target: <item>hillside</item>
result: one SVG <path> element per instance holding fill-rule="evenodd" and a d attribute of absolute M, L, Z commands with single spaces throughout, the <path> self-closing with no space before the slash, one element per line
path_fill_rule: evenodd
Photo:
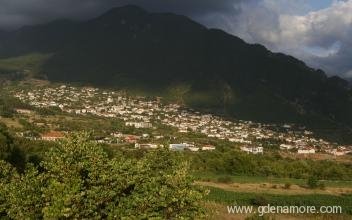
<path fill-rule="evenodd" d="M 216 29 L 209 29 L 183 16 L 166 13 L 150 13 L 133 5 L 113 9 L 98 17 L 84 22 L 76 22 L 64 20 L 37 26 L 26 27 L 19 30 L 0 34 L 0 54 L 1 58 L 14 57 L 33 53 L 54 54 L 41 65 L 41 72 L 47 75 L 49 80 L 55 81 L 88 83 L 102 86 L 121 87 L 132 89 L 140 89 L 162 95 L 195 108 L 248 120 L 285 123 L 290 122 L 302 123 L 314 127 L 328 129 L 329 133 L 339 127 L 352 125 L 352 107 L 351 94 L 347 82 L 337 77 L 328 78 L 323 71 L 310 68 L 300 61 L 290 56 L 271 52 L 261 45 L 251 45 L 236 37 Z"/>

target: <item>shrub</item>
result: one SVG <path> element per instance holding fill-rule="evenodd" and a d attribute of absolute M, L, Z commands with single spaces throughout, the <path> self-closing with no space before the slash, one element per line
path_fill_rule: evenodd
<path fill-rule="evenodd" d="M 5 213 L 9 219 L 62 219 L 66 218 L 73 219 L 120 219 L 129 218 L 134 219 L 147 218 L 167 219 L 190 218 L 203 214 L 199 203 L 204 192 L 193 185 L 193 181 L 188 174 L 189 163 L 180 157 L 180 155 L 167 149 L 162 149 L 150 152 L 138 160 L 121 157 L 110 159 L 104 149 L 93 142 L 88 141 L 88 134 L 80 134 L 62 142 L 59 146 L 49 150 L 39 168 L 40 172 L 33 166 L 29 165 L 23 175 L 11 171 L 11 166 L 4 162 L 0 163 L 1 168 L 0 175 L 4 177 L 0 179 L 0 214 Z"/>

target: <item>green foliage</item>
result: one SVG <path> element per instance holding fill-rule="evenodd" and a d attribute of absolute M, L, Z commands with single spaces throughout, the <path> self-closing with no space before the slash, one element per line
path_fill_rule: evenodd
<path fill-rule="evenodd" d="M 314 206 L 318 207 L 325 206 L 334 206 L 338 205 L 342 207 L 343 213 L 348 214 L 352 214 L 352 195 L 341 195 L 341 196 L 317 194 L 305 195 L 285 195 L 267 194 L 247 193 L 235 192 L 229 191 L 225 191 L 221 189 L 215 188 L 209 188 L 210 190 L 209 194 L 205 198 L 206 200 L 216 202 L 227 205 L 234 204 L 242 206 L 243 205 L 265 204 L 265 205 L 269 204 L 272 206 Z"/>
<path fill-rule="evenodd" d="M 222 183 L 232 183 L 233 181 L 231 177 L 229 176 L 220 176 L 217 180 L 217 182 Z"/>
<path fill-rule="evenodd" d="M 252 204 L 250 205 L 259 206 L 264 206 L 269 204 L 267 199 L 263 196 L 259 195 L 251 199 L 250 203 Z"/>
<path fill-rule="evenodd" d="M 0 104 L 0 116 L 4 117 L 9 118 L 13 117 L 13 113 L 14 113 L 13 109 L 9 106 L 8 105 Z M 1 99 L 0 101 L 1 103 Z"/>
<path fill-rule="evenodd" d="M 6 162 L 2 160 L 0 160 L 0 219 L 2 216 L 6 216 L 6 210 L 8 210 L 8 203 L 5 199 L 6 194 L 7 196 L 7 191 L 5 187 L 6 186 L 9 184 L 10 184 L 12 177 L 16 175 L 17 172 L 15 168 Z"/>
<path fill-rule="evenodd" d="M 193 159 L 192 167 L 195 172 L 202 172 L 229 175 L 259 176 L 301 179 L 306 179 L 310 176 L 315 176 L 319 179 L 324 180 L 352 180 L 352 165 L 349 163 L 343 163 L 331 161 L 298 160 L 286 158 L 279 156 L 270 154 L 261 156 L 242 153 L 232 149 L 225 149 L 223 151 L 205 152 L 201 152 L 192 155 Z"/>
<path fill-rule="evenodd" d="M 9 118 L 13 117 L 16 108 L 32 108 L 28 105 L 23 103 L 19 100 L 7 94 L 3 94 L 5 93 L 2 91 L 0 91 L 0 116 L 3 117 Z"/>
<path fill-rule="evenodd" d="M 110 159 L 104 149 L 93 142 L 88 141 L 88 134 L 77 134 L 47 152 L 39 170 L 30 165 L 22 175 L 15 172 L 10 172 L 11 166 L 2 162 L 0 165 L 6 168 L 2 173 L 0 195 L 4 195 L 0 210 L 12 219 L 22 219 L 26 218 L 35 219 L 42 218 L 49 219 L 72 218 L 78 219 L 153 218 L 169 219 L 174 218 L 191 218 L 202 213 L 199 203 L 202 197 L 202 190 L 193 186 L 193 181 L 188 174 L 189 164 L 178 155 L 166 149 L 159 150 L 148 153 L 140 159 L 127 159 L 123 157 L 117 157 Z"/>
<path fill-rule="evenodd" d="M 6 126 L 2 124 L 0 124 L 0 160 L 3 160 L 8 162 L 20 170 L 22 170 L 24 167 L 25 158 L 24 154 L 15 143 L 14 140 L 7 130 Z"/>
<path fill-rule="evenodd" d="M 0 97 L 0 116 L 3 117 L 9 118 L 13 117 L 14 111 L 13 107 L 9 104 L 8 100 L 3 98 L 4 97 Z"/>
<path fill-rule="evenodd" d="M 312 189 L 318 188 L 318 182 L 319 182 L 317 178 L 314 176 L 310 176 L 307 181 L 307 186 Z"/>
<path fill-rule="evenodd" d="M 41 65 L 50 57 L 50 55 L 44 54 L 39 54 L 34 53 L 22 56 L 3 59 L 0 59 L 0 72 L 11 73 L 21 71 L 29 71 L 33 73 L 37 74 L 40 70 Z"/>
<path fill-rule="evenodd" d="M 58 107 L 48 107 L 46 108 L 38 108 L 37 107 L 36 112 L 39 114 L 43 116 L 47 116 L 56 115 L 62 112 L 60 108 Z"/>
<path fill-rule="evenodd" d="M 6 207 L 5 211 L 10 218 L 15 219 L 37 219 L 41 217 L 41 212 L 43 205 L 43 198 L 41 192 L 43 180 L 43 176 L 39 174 L 37 170 L 32 166 L 28 166 L 24 174 L 20 174 L 14 173 L 11 177 L 10 181 L 4 186 L 4 191 L 7 193 L 4 195 Z"/>
<path fill-rule="evenodd" d="M 0 160 L 9 160 L 11 156 L 11 153 L 13 149 L 13 140 L 10 136 L 5 125 L 1 124 L 0 125 Z"/>

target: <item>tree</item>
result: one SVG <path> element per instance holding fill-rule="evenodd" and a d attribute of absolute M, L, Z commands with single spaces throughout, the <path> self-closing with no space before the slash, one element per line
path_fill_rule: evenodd
<path fill-rule="evenodd" d="M 10 202 L 5 200 L 5 196 L 7 195 L 5 186 L 8 186 L 10 183 L 13 176 L 16 175 L 17 171 L 9 164 L 3 160 L 0 159 L 0 219 L 2 219 L 2 217 L 6 216 L 6 211 L 8 210 L 8 206 L 6 205 Z"/>
<path fill-rule="evenodd" d="M 3 160 L 9 160 L 11 156 L 11 152 L 12 152 L 14 146 L 13 144 L 13 140 L 7 131 L 6 125 L 0 124 L 0 159 Z"/>
<path fill-rule="evenodd" d="M 24 153 L 17 147 L 12 136 L 9 133 L 6 126 L 2 124 L 0 124 L 0 160 L 4 160 L 10 163 L 16 167 L 17 169 L 22 170 L 24 169 L 25 157 Z"/>
<path fill-rule="evenodd" d="M 165 219 L 176 218 L 189 218 L 202 214 L 199 202 L 202 197 L 202 190 L 193 186 L 193 181 L 188 174 L 189 163 L 181 158 L 178 154 L 167 149 L 162 149 L 148 153 L 139 160 L 131 158 L 118 157 L 110 159 L 102 147 L 90 141 L 88 134 L 77 134 L 61 143 L 58 147 L 52 148 L 46 155 L 40 167 L 41 172 L 29 165 L 24 174 L 15 174 L 2 184 L 5 186 L 0 188 L 0 195 L 4 195 L 3 210 L 12 219 L 35 218 L 53 219 L 64 218 L 92 219 L 111 218 L 161 218 Z"/>

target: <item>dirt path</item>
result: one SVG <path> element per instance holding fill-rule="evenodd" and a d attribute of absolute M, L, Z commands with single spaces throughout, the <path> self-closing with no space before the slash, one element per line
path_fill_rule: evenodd
<path fill-rule="evenodd" d="M 352 193 L 352 188 L 347 188 L 339 187 L 341 188 L 333 187 L 327 187 L 323 190 L 319 189 L 309 189 L 301 187 L 297 185 L 291 185 L 289 189 L 284 189 L 284 184 L 256 183 L 248 183 L 242 184 L 238 183 L 224 184 L 226 183 L 204 182 L 196 182 L 196 184 L 204 186 L 219 188 L 224 190 L 238 192 L 262 193 L 275 194 L 295 195 L 310 194 L 323 194 L 336 195 Z"/>

